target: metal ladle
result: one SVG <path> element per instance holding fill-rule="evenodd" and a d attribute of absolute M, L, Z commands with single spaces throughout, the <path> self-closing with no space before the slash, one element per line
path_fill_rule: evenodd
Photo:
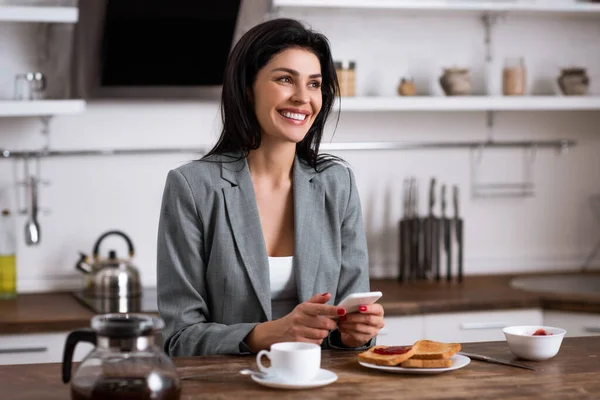
<path fill-rule="evenodd" d="M 30 246 L 39 244 L 41 238 L 40 235 L 40 227 L 37 220 L 38 210 L 38 179 L 34 176 L 29 176 L 27 184 L 28 195 L 27 220 L 25 226 L 25 240 L 27 245 Z"/>

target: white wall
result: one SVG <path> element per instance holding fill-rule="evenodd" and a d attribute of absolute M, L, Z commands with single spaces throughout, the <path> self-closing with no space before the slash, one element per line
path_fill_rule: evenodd
<path fill-rule="evenodd" d="M 466 274 L 503 273 L 520 271 L 577 269 L 600 236 L 600 224 L 594 220 L 587 202 L 590 195 L 600 192 L 600 112 L 503 112 L 496 115 L 494 131 L 495 139 L 575 139 L 579 144 L 568 155 L 559 156 L 552 151 L 538 151 L 534 166 L 535 198 L 472 199 L 469 194 L 470 159 L 468 150 L 390 151 L 338 152 L 353 165 L 359 185 L 369 242 L 372 276 L 395 276 L 397 259 L 397 223 L 401 215 L 403 179 L 412 174 L 420 179 L 421 211 L 425 210 L 427 180 L 434 175 L 442 183 L 460 185 L 462 211 L 466 221 Z M 41 190 L 41 205 L 52 212 L 41 217 L 42 245 L 28 248 L 21 239 L 17 255 L 20 292 L 75 287 L 81 282 L 74 266 L 78 251 L 90 252 L 95 239 L 107 229 L 121 229 L 131 236 L 138 250 L 135 263 L 141 269 L 144 284 L 155 284 L 155 247 L 158 213 L 166 171 L 196 156 L 192 154 L 179 155 L 43 159 L 41 176 L 51 184 Z M 437 82 L 442 66 L 457 65 L 472 68 L 476 91 L 498 93 L 499 79 L 485 80 L 482 25 L 476 16 L 444 15 L 431 14 L 410 19 L 406 13 L 320 10 L 303 13 L 286 11 L 283 15 L 302 18 L 330 37 L 335 57 L 356 59 L 358 94 L 393 95 L 401 75 L 415 76 L 420 93 L 442 94 Z M 54 118 L 51 124 L 51 146 L 58 149 L 198 146 L 213 144 L 219 125 L 216 102 L 91 102 L 85 115 Z M 509 18 L 498 22 L 494 29 L 495 78 L 499 76 L 504 56 L 523 55 L 526 59 L 532 92 L 539 94 L 554 91 L 552 82 L 561 66 L 574 64 L 587 66 L 594 94 L 600 95 L 600 24 L 600 19 L 538 18 Z M 417 141 L 486 139 L 485 113 L 439 113 L 343 113 L 334 141 Z M 13 149 L 36 148 L 44 144 L 38 120 L 3 118 L 0 122 L 0 147 Z M 520 179 L 522 153 L 516 150 L 484 153 L 481 166 L 486 178 Z M 22 162 L 1 160 L 0 171 L 0 206 L 15 206 L 15 175 L 22 176 Z M 115 248 L 123 255 L 125 246 L 116 239 L 107 241 L 104 249 Z M 25 219 L 20 216 L 18 228 L 21 233 Z M 3 51 L 0 67 L 8 62 Z M 600 266 L 600 256 L 593 265 Z"/>

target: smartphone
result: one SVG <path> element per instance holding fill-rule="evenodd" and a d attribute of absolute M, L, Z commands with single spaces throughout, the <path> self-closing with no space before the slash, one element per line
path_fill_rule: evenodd
<path fill-rule="evenodd" d="M 378 291 L 371 292 L 355 293 L 351 294 L 342 300 L 337 306 L 345 308 L 347 314 L 354 312 L 357 312 L 360 305 L 369 305 L 375 303 L 378 299 L 382 297 L 382 292 Z"/>

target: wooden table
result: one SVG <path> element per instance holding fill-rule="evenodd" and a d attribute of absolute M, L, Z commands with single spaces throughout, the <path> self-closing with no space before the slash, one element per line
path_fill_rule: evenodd
<path fill-rule="evenodd" d="M 322 359 L 322 367 L 337 373 L 339 378 L 335 383 L 321 388 L 298 391 L 279 390 L 262 387 L 246 376 L 237 375 L 239 370 L 256 366 L 254 356 L 220 356 L 175 358 L 180 376 L 203 374 L 200 378 L 182 380 L 182 399 L 291 399 L 404 399 L 538 399 L 545 398 L 572 399 L 600 399 L 600 337 L 594 337 L 565 339 L 558 355 L 550 360 L 542 362 L 523 362 L 538 368 L 534 371 L 471 360 L 470 364 L 461 369 L 436 375 L 410 375 L 390 374 L 365 368 L 356 362 L 356 351 L 324 351 Z M 1 398 L 16 400 L 63 400 L 69 398 L 69 387 L 60 381 L 60 364 L 26 365 L 0 366 L 0 378 Z M 483 343 L 470 343 L 463 345 L 463 350 L 508 359 L 514 359 L 504 341 Z"/>

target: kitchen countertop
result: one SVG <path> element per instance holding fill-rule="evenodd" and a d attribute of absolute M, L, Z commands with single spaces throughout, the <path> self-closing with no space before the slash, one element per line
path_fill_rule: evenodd
<path fill-rule="evenodd" d="M 365 368 L 358 364 L 356 357 L 357 352 L 328 350 L 322 353 L 322 367 L 336 373 L 339 380 L 327 386 L 309 390 L 287 391 L 265 388 L 252 381 L 250 377 L 238 375 L 238 371 L 244 368 L 255 368 L 255 358 L 251 356 L 215 356 L 174 358 L 180 377 L 198 374 L 203 375 L 193 379 L 182 380 L 181 400 L 200 398 L 223 399 L 246 399 L 250 398 L 271 399 L 341 399 L 358 397 L 373 399 L 393 398 L 412 399 L 462 399 L 466 398 L 489 399 L 530 399 L 545 398 L 548 393 L 552 398 L 591 399 L 600 395 L 600 363 L 598 359 L 600 352 L 600 337 L 585 337 L 580 338 L 565 338 L 558 355 L 550 360 L 539 362 L 519 361 L 538 368 L 534 371 L 472 360 L 467 366 L 460 369 L 435 375 L 392 374 Z M 18 400 L 61 400 L 69 398 L 69 386 L 61 382 L 61 363 L 13 365 L 0 366 L 0 386 L 6 398 Z M 464 351 L 508 359 L 514 359 L 508 349 L 506 342 L 492 342 L 468 343 L 463 345 Z"/>
<path fill-rule="evenodd" d="M 600 297 L 578 296 L 558 294 L 534 293 L 511 288 L 508 282 L 517 275 L 495 275 L 493 276 L 467 276 L 463 283 L 450 283 L 418 282 L 401 284 L 392 279 L 371 279 L 371 290 L 381 290 L 384 294 L 380 302 L 384 307 L 387 316 L 401 316 L 418 314 L 503 309 L 543 308 L 544 309 L 600 313 Z M 67 331 L 89 326 L 89 322 L 94 313 L 79 303 L 69 291 L 60 293 L 43 293 L 21 294 L 16 299 L 0 301 L 0 334 L 8 334 Z M 598 275 L 598 273 L 586 273 L 590 275 Z"/>

